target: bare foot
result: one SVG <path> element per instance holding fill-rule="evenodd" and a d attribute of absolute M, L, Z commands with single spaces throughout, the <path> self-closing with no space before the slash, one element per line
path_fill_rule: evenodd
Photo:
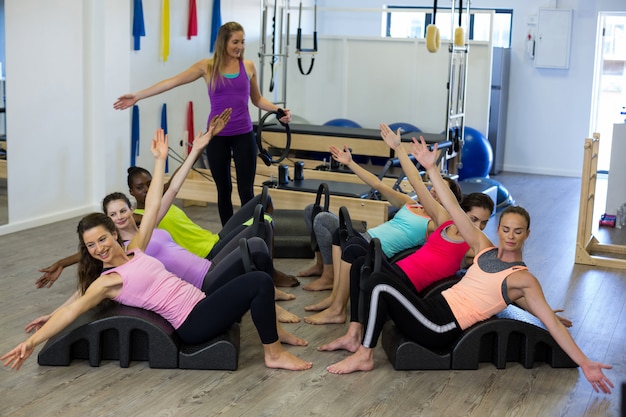
<path fill-rule="evenodd" d="M 305 306 L 305 311 L 321 311 L 326 309 L 329 308 L 333 301 L 333 300 L 330 296 L 315 304 L 309 306 Z"/>
<path fill-rule="evenodd" d="M 293 355 L 285 350 L 281 350 L 283 351 L 274 352 L 270 354 L 266 352 L 265 357 L 265 363 L 266 367 L 270 368 L 291 370 L 296 371 L 307 370 L 312 367 L 312 362 L 305 361 Z"/>
<path fill-rule="evenodd" d="M 277 328 L 280 343 L 283 343 L 296 346 L 307 346 L 308 342 L 305 340 L 297 337 L 291 333 L 285 330 L 279 325 Z"/>
<path fill-rule="evenodd" d="M 303 289 L 309 291 L 315 291 L 332 290 L 334 280 L 332 276 L 322 275 L 321 277 L 314 281 L 304 286 L 303 285 Z"/>
<path fill-rule="evenodd" d="M 345 310 L 339 313 L 332 312 L 328 309 L 322 311 L 311 316 L 305 317 L 304 320 L 306 323 L 313 324 L 338 324 L 345 323 L 346 319 L 346 314 Z"/>
<path fill-rule="evenodd" d="M 275 303 L 277 320 L 282 323 L 296 323 L 300 322 L 301 319 L 296 315 L 286 310 L 280 306 L 276 304 Z"/>
<path fill-rule="evenodd" d="M 370 371 L 374 368 L 373 350 L 361 346 L 356 352 L 341 361 L 326 368 L 328 372 L 336 374 L 345 374 L 360 371 Z"/>
<path fill-rule="evenodd" d="M 277 341 L 272 343 L 263 345 L 265 365 L 269 368 L 292 370 L 304 370 L 312 368 L 312 363 L 301 359 L 293 355 L 285 350 L 280 341 Z M 280 325 L 278 329 L 280 334 Z"/>
<path fill-rule="evenodd" d="M 302 271 L 298 272 L 297 276 L 300 277 L 306 277 L 317 276 L 322 275 L 323 271 L 323 270 L 322 266 L 317 263 L 315 263 L 315 264 L 306 269 Z"/>
<path fill-rule="evenodd" d="M 275 301 L 286 301 L 295 299 L 297 297 L 293 294 L 291 294 L 283 291 L 275 287 Z"/>
<path fill-rule="evenodd" d="M 274 269 L 273 280 L 276 287 L 292 287 L 300 285 L 300 283 L 294 276 L 285 274 L 284 272 Z"/>
<path fill-rule="evenodd" d="M 353 353 L 357 351 L 360 346 L 361 346 L 360 339 L 355 339 L 355 337 L 348 334 L 346 334 L 338 338 L 329 343 L 321 345 L 317 350 L 320 351 L 327 351 L 346 350 Z"/>

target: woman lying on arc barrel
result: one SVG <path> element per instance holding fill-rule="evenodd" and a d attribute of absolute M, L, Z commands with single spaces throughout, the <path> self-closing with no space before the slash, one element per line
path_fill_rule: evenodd
<path fill-rule="evenodd" d="M 436 144 L 433 151 L 429 150 L 424 140 L 413 140 L 413 154 L 426 170 L 444 206 L 451 216 L 463 237 L 476 254 L 474 262 L 460 282 L 438 295 L 425 299 L 413 295 L 397 280 L 385 274 L 372 274 L 373 279 L 363 281 L 361 300 L 364 304 L 364 335 L 362 343 L 353 355 L 327 368 L 329 372 L 340 374 L 374 369 L 374 348 L 387 317 L 391 318 L 403 333 L 423 346 L 433 349 L 448 346 L 461 335 L 464 330 L 476 323 L 487 319 L 514 302 L 539 318 L 559 345 L 581 369 L 596 392 L 610 393 L 613 383 L 603 374 L 603 369 L 612 369 L 610 365 L 592 361 L 580 350 L 561 320 L 546 302 L 540 283 L 528 270 L 523 261 L 523 246 L 530 233 L 530 216 L 526 210 L 517 206 L 510 206 L 502 212 L 498 227 L 499 245 L 495 246 L 484 233 L 473 225 L 443 181 L 436 163 Z"/>
<path fill-rule="evenodd" d="M 64 329 L 83 313 L 99 304 L 103 300 L 109 299 L 131 306 L 149 309 L 163 316 L 172 325 L 183 342 L 187 344 L 196 344 L 204 342 L 224 332 L 237 321 L 249 310 L 263 346 L 266 367 L 293 370 L 308 370 L 312 364 L 293 355 L 285 350 L 279 340 L 285 337 L 277 322 L 274 304 L 274 288 L 271 276 L 264 271 L 255 271 L 236 276 L 229 277 L 214 283 L 208 292 L 204 292 L 167 271 L 159 261 L 143 253 L 155 227 L 160 205 L 168 146 L 163 130 L 158 130 L 152 142 L 151 150 L 155 158 L 154 178 L 146 199 L 146 211 L 140 229 L 125 249 L 113 222 L 109 217 L 101 213 L 93 213 L 84 217 L 78 224 L 79 247 L 81 259 L 78 271 L 82 296 L 75 301 L 58 309 L 42 328 L 0 358 L 8 366 L 17 370 L 33 352 L 35 347 Z"/>

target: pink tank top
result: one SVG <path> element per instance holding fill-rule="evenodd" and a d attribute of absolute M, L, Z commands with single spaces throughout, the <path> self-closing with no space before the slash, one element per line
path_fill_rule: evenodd
<path fill-rule="evenodd" d="M 453 241 L 448 238 L 446 234 L 447 228 L 454 223 L 450 220 L 439 226 L 428 238 L 422 247 L 412 254 L 407 256 L 395 263 L 402 269 L 418 291 L 422 291 L 426 287 L 432 283 L 444 278 L 454 275 L 459 269 L 464 256 L 469 249 L 469 245 L 464 241 Z"/>
<path fill-rule="evenodd" d="M 122 289 L 114 300 L 122 304 L 153 311 L 164 317 L 176 330 L 180 327 L 197 303 L 206 297 L 205 293 L 166 270 L 161 262 L 145 254 L 140 249 L 133 249 L 130 253 L 132 257 L 129 261 L 119 266 L 103 272 L 103 274 L 118 273 L 122 279 Z"/>
<path fill-rule="evenodd" d="M 506 295 L 506 288 L 503 284 L 506 278 L 514 272 L 529 269 L 522 263 L 508 263 L 500 261 L 497 257 L 498 248 L 486 248 L 475 257 L 474 262 L 462 279 L 452 287 L 442 292 L 442 296 L 445 298 L 461 329 L 465 329 L 476 323 L 487 319 L 507 307 Z M 496 266 L 496 272 L 486 272 L 481 265 L 481 261 L 489 263 Z M 490 259 L 481 259 L 483 256 Z"/>

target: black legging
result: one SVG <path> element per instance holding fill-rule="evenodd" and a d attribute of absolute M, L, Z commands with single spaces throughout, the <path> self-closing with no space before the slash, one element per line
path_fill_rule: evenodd
<path fill-rule="evenodd" d="M 225 250 L 220 253 L 218 258 L 213 258 L 211 266 L 204 279 L 201 290 L 209 294 L 224 279 L 228 279 L 245 273 L 246 265 L 243 264 L 242 254 L 237 240 L 237 246 L 229 251 Z M 262 271 L 272 276 L 274 272 L 272 258 L 265 242 L 261 239 L 257 237 L 252 237 L 247 240 L 247 244 L 250 255 L 250 260 L 256 270 Z"/>
<path fill-rule="evenodd" d="M 273 267 L 272 260 L 265 242 L 259 238 L 250 238 L 248 242 L 250 257 L 257 271 L 246 273 L 240 249 L 236 249 L 232 251 L 211 269 L 207 274 L 203 283 L 202 290 L 207 296 L 196 305 L 182 325 L 177 329 L 177 333 L 186 344 L 196 344 L 204 342 L 226 331 L 249 310 L 263 344 L 273 343 L 278 340 L 274 300 Z"/>
<path fill-rule="evenodd" d="M 218 236 L 222 239 L 231 233 L 231 232 L 239 227 L 253 218 L 257 205 L 261 204 L 261 195 L 259 194 L 240 207 L 224 225 L 222 229 L 218 232 Z M 271 205 L 271 198 L 268 194 L 268 205 Z"/>
<path fill-rule="evenodd" d="M 273 247 L 273 225 L 265 219 L 262 228 L 258 229 L 254 226 L 240 225 L 232 230 L 228 235 L 221 238 L 208 254 L 206 258 L 214 262 L 219 262 L 221 258 L 239 246 L 239 241 L 242 237 L 248 239 L 254 237 L 258 237 L 261 232 L 263 239 L 272 254 L 271 248 Z"/>
<path fill-rule="evenodd" d="M 361 256 L 352 263 L 350 270 L 350 322 L 359 322 L 364 316 L 362 310 L 362 303 L 359 302 L 361 294 L 361 281 L 362 277 L 361 270 L 367 257 Z M 384 256 L 381 260 L 381 270 L 395 276 L 406 285 L 408 289 L 413 290 L 417 296 L 418 295 L 417 291 L 412 283 L 401 269 L 396 264 L 389 262 Z"/>
<path fill-rule="evenodd" d="M 225 225 L 233 214 L 233 207 L 231 197 L 232 191 L 231 168 L 231 155 L 235 163 L 238 191 L 242 207 L 254 197 L 253 185 L 256 172 L 257 154 L 256 142 L 252 131 L 245 134 L 230 136 L 217 136 L 211 139 L 206 149 L 210 170 L 216 185 L 218 196 L 218 209 L 222 225 Z"/>
<path fill-rule="evenodd" d="M 212 290 L 207 296 L 196 305 L 182 325 L 177 329 L 177 333 L 185 344 L 197 344 L 205 342 L 228 330 L 238 320 L 250 309 L 252 319 L 263 344 L 269 344 L 278 341 L 274 296 L 274 287 L 272 277 L 263 271 L 255 271 L 233 277 L 223 276 L 211 286 Z"/>
<path fill-rule="evenodd" d="M 398 277 L 382 272 L 377 272 L 362 280 L 361 285 L 362 290 L 360 298 L 363 315 L 361 322 L 364 326 L 363 340 L 362 345 L 369 348 L 375 348 L 383 327 L 388 318 L 392 319 L 403 334 L 426 348 L 435 349 L 450 346 L 462 333 L 444 297 L 440 294 L 424 299 L 418 296 L 405 285 Z"/>

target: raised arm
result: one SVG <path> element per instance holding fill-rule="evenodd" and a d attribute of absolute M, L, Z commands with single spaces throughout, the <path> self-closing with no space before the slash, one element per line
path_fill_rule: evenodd
<path fill-rule="evenodd" d="M 157 224 L 161 221 L 171 206 L 193 165 L 197 159 L 202 153 L 212 138 L 220 133 L 230 119 L 232 109 L 228 108 L 223 111 L 220 115 L 214 116 L 209 125 L 208 131 L 204 133 L 200 132 L 195 139 L 191 151 L 183 163 L 174 173 L 171 179 L 165 186 L 165 192 L 163 195 L 157 219 Z"/>
<path fill-rule="evenodd" d="M 403 171 L 409 182 L 416 192 L 420 203 L 438 226 L 449 220 L 450 216 L 443 206 L 434 199 L 425 185 L 418 170 L 409 157 L 405 148 L 401 143 L 401 138 L 399 134 L 394 132 L 385 124 L 380 124 L 381 136 L 387 145 L 394 150 L 400 161 Z"/>
<path fill-rule="evenodd" d="M 477 254 L 482 250 L 493 245 L 484 233 L 474 226 L 469 218 L 460 206 L 457 200 L 452 192 L 441 176 L 437 162 L 437 144 L 434 145 L 432 152 L 422 137 L 419 141 L 413 139 L 412 146 L 413 154 L 421 165 L 425 168 L 441 202 L 452 218 L 461 235 L 473 251 Z"/>
<path fill-rule="evenodd" d="M 408 195 L 396 191 L 391 187 L 387 185 L 380 180 L 375 175 L 361 167 L 361 166 L 352 159 L 352 155 L 347 145 L 344 145 L 342 149 L 331 145 L 329 149 L 333 158 L 340 163 L 351 169 L 364 183 L 377 190 L 395 207 L 399 208 L 408 203 L 415 203 Z"/>
<path fill-rule="evenodd" d="M 189 83 L 206 76 L 209 60 L 204 59 L 195 63 L 186 70 L 170 78 L 160 81 L 149 87 L 138 92 L 125 94 L 119 97 L 113 105 L 114 109 L 121 110 L 131 107 L 139 100 L 159 94 L 181 85 Z"/>
<path fill-rule="evenodd" d="M 529 271 L 519 271 L 507 277 L 507 284 L 512 301 L 517 301 L 520 297 L 524 298 L 529 312 L 539 318 L 559 345 L 582 370 L 584 375 L 596 392 L 610 393 L 613 385 L 609 378 L 604 375 L 603 369 L 611 369 L 612 366 L 590 360 L 577 345 L 559 318 L 546 301 L 539 282 Z"/>
<path fill-rule="evenodd" d="M 64 268 L 77 263 L 80 259 L 80 253 L 76 253 L 65 258 L 59 260 L 55 262 L 50 266 L 39 269 L 39 271 L 44 273 L 40 278 L 36 280 L 36 284 L 37 288 L 41 288 L 45 287 L 50 288 L 53 284 L 58 278 L 61 274 Z"/>
<path fill-rule="evenodd" d="M 161 203 L 164 177 L 165 163 L 168 153 L 168 144 L 167 135 L 165 135 L 163 129 L 158 129 L 152 141 L 151 150 L 155 158 L 155 166 L 153 172 L 152 180 L 145 199 L 145 210 L 139 230 L 131 240 L 128 245 L 128 249 L 139 248 L 144 251 L 148 244 L 154 229 L 157 225 L 157 219 Z"/>

